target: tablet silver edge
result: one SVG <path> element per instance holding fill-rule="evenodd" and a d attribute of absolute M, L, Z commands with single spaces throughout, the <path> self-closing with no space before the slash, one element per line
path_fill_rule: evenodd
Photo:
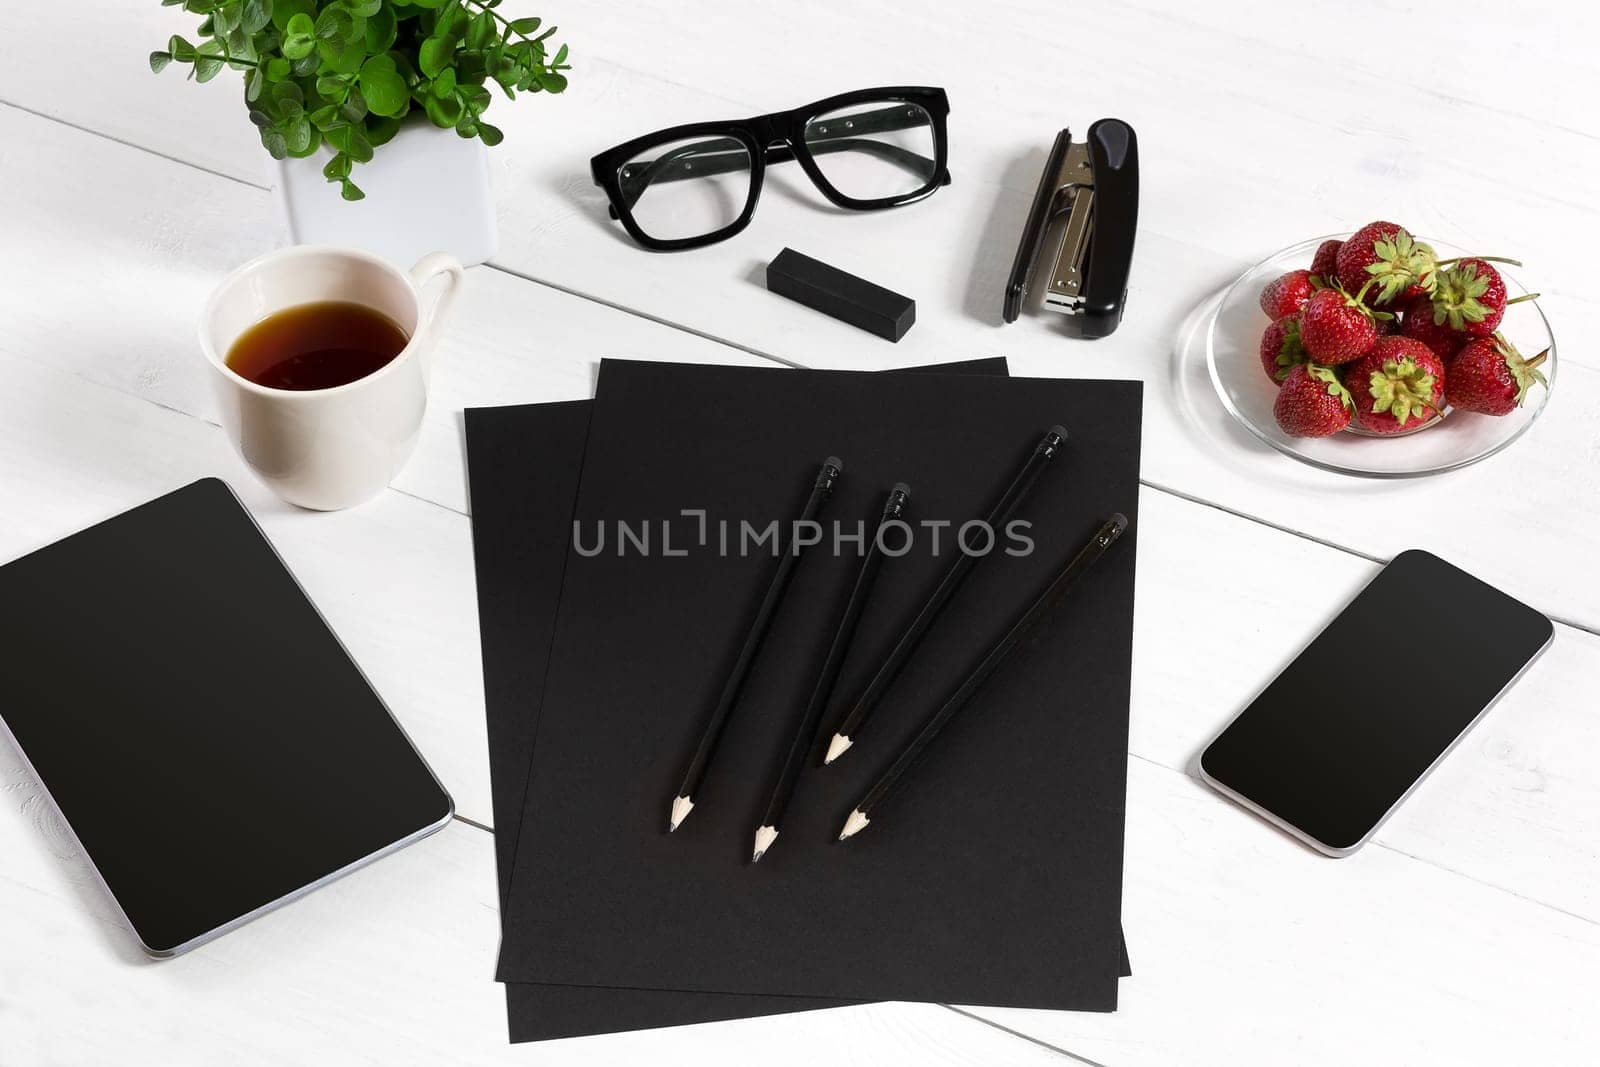
<path fill-rule="evenodd" d="M 0 715 L 0 733 L 10 743 L 69 836 L 137 944 L 148 957 L 159 960 L 176 957 L 244 925 L 265 914 L 294 901 L 358 869 L 433 834 L 448 824 L 455 816 L 454 799 L 369 678 L 279 552 L 230 484 L 219 477 L 200 478 L 161 496 L 179 492 L 206 481 L 215 481 L 224 488 L 328 632 L 418 759 L 447 802 L 443 817 L 365 856 L 170 949 L 156 949 L 146 943 L 113 892 L 25 750 Z M 114 520 L 131 507 L 112 516 Z"/>

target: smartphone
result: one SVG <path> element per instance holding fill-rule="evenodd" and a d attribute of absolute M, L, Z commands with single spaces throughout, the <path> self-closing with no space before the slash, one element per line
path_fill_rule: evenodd
<path fill-rule="evenodd" d="M 1216 790 L 1327 855 L 1345 857 L 1358 849 L 1553 640 L 1553 624 L 1543 615 L 1428 552 L 1410 549 L 1395 558 L 1201 753 L 1199 777 Z"/>

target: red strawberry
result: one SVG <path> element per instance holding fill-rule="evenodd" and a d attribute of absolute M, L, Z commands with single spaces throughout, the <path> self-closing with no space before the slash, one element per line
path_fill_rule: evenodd
<path fill-rule="evenodd" d="M 1304 348 L 1300 340 L 1298 318 L 1290 314 L 1269 325 L 1263 335 L 1259 347 L 1259 355 L 1264 369 L 1275 384 L 1281 384 L 1293 367 L 1305 363 L 1307 359 Z"/>
<path fill-rule="evenodd" d="M 1377 336 L 1374 314 L 1362 304 L 1359 296 L 1353 298 L 1341 288 L 1317 290 L 1300 313 L 1300 338 L 1310 358 L 1323 364 L 1341 364 L 1361 357 L 1371 348 Z"/>
<path fill-rule="evenodd" d="M 1487 337 L 1494 333 L 1504 316 L 1507 300 L 1506 285 L 1497 270 L 1486 261 L 1476 258 L 1464 258 L 1439 274 L 1432 298 L 1436 319 L 1470 336 Z"/>
<path fill-rule="evenodd" d="M 1260 294 L 1259 303 L 1264 312 L 1275 321 L 1300 311 L 1315 290 L 1309 271 L 1295 270 L 1276 279 L 1265 286 Z"/>
<path fill-rule="evenodd" d="M 1357 292 L 1370 281 L 1377 282 L 1371 301 L 1372 306 L 1381 307 L 1399 299 L 1432 291 L 1436 260 L 1431 247 L 1414 239 L 1411 234 L 1398 224 L 1379 221 L 1364 226 L 1343 243 L 1336 256 L 1338 282 L 1348 291 Z"/>
<path fill-rule="evenodd" d="M 1345 429 L 1351 421 L 1353 406 L 1352 398 L 1332 368 L 1315 364 L 1302 364 L 1291 368 L 1274 403 L 1274 416 L 1279 426 L 1289 435 L 1303 437 L 1326 437 Z"/>
<path fill-rule="evenodd" d="M 1356 424 L 1371 432 L 1388 434 L 1416 428 L 1431 419 L 1444 403 L 1445 372 L 1442 360 L 1422 342 L 1406 337 L 1386 337 L 1378 340 L 1367 355 L 1347 368 L 1344 381 L 1354 400 Z"/>
<path fill-rule="evenodd" d="M 1320 278 L 1325 285 L 1332 285 L 1337 277 L 1337 255 L 1343 243 L 1335 238 L 1322 242 L 1314 256 L 1310 269 L 1311 275 Z"/>
<path fill-rule="evenodd" d="M 1523 403 L 1533 383 L 1547 384 L 1545 377 L 1537 368 L 1548 357 L 1548 350 L 1527 360 L 1500 334 L 1490 337 L 1473 339 L 1461 348 L 1450 368 L 1446 394 L 1451 405 L 1462 410 L 1498 416 L 1508 414 Z"/>
<path fill-rule="evenodd" d="M 1447 365 L 1469 337 L 1462 332 L 1451 328 L 1443 315 L 1437 312 L 1434 304 L 1426 295 L 1414 299 L 1405 307 L 1401 335 L 1420 341 L 1426 345 Z"/>

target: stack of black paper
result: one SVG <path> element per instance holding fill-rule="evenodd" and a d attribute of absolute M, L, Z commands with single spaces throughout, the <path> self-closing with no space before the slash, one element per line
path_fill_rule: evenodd
<path fill-rule="evenodd" d="M 596 401 L 468 411 L 467 434 L 503 923 L 500 965 L 514 1042 L 716 1020 L 890 999 L 1111 1011 L 1126 964 L 1119 921 L 1136 525 L 931 748 L 881 824 L 844 844 L 835 840 L 846 813 L 936 707 L 1109 514 L 1136 511 L 1141 387 L 1137 383 L 1006 379 L 1002 360 L 888 375 L 603 362 Z M 777 844 L 758 866 L 750 863 L 751 838 L 861 560 L 848 534 L 872 525 L 893 482 L 910 482 L 913 549 L 886 562 L 835 693 L 835 705 L 860 689 L 952 559 L 954 528 L 985 513 L 1046 428 L 1059 422 L 1070 436 L 1019 512 L 1032 551 L 987 555 L 934 627 L 854 747 L 833 766 L 807 769 Z M 691 819 L 669 836 L 668 806 L 775 566 L 771 544 L 744 535 L 795 516 L 821 460 L 833 453 L 846 467 L 821 519 L 831 535 L 806 552 L 716 755 Z"/>

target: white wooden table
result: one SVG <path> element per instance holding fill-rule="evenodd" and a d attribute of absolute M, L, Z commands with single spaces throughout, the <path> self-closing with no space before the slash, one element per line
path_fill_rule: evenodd
<path fill-rule="evenodd" d="M 0 557 L 6 560 L 203 474 L 234 484 L 456 797 L 461 818 L 436 836 L 174 962 L 145 963 L 10 749 L 0 750 L 0 1064 L 439 1063 L 1100 1063 L 1107 1064 L 1594 1063 L 1600 1040 L 1600 738 L 1594 687 L 1600 676 L 1600 309 L 1593 292 L 1600 140 L 1591 42 L 1600 22 L 1573 4 L 1460 1 L 1447 19 L 1430 8 L 1350 1 L 1317 14 L 1274 3 L 846 2 L 539 6 L 572 44 L 576 69 L 568 95 L 495 106 L 501 256 L 470 274 L 470 292 L 445 343 L 421 448 L 389 493 L 345 514 L 309 515 L 282 504 L 251 480 L 215 426 L 192 326 L 203 296 L 227 270 L 276 242 L 261 153 L 227 76 L 204 88 L 147 72 L 144 53 L 193 20 L 149 0 L 85 0 L 8 8 L 0 93 Z M 987 355 L 1009 356 L 1015 374 L 1140 378 L 1146 382 L 1145 457 L 1127 832 L 1125 923 L 1135 972 L 1112 1016 L 899 1004 L 511 1047 L 492 971 L 498 936 L 481 687 L 459 411 L 465 406 L 587 397 L 600 356 L 867 369 Z M 1315 472 L 1268 451 L 1228 425 L 1186 343 L 1196 308 L 1242 266 L 1294 239 L 1353 227 L 1376 216 L 1482 251 L 1519 253 L 1557 331 L 1564 364 L 1551 408 L 1523 442 L 1482 466 L 1428 481 L 1378 485 Z M 1561 620 L 1549 653 L 1361 854 L 1322 859 L 1214 797 L 1187 773 L 1198 748 L 1387 558 L 1413 544 L 1439 552 Z M 627 244 L 585 176 L 592 152 L 665 124 L 770 111 L 851 87 L 939 83 L 952 97 L 953 184 L 922 205 L 865 220 L 829 212 L 803 183 L 775 173 L 751 228 L 735 240 L 683 256 L 650 256 Z M 998 291 L 1052 131 L 1110 114 L 1139 129 L 1144 167 L 1141 227 L 1127 321 L 1111 340 L 1075 344 L 1036 318 L 998 329 Z M 764 293 L 752 273 L 787 243 L 917 297 L 919 324 L 895 347 Z"/>

